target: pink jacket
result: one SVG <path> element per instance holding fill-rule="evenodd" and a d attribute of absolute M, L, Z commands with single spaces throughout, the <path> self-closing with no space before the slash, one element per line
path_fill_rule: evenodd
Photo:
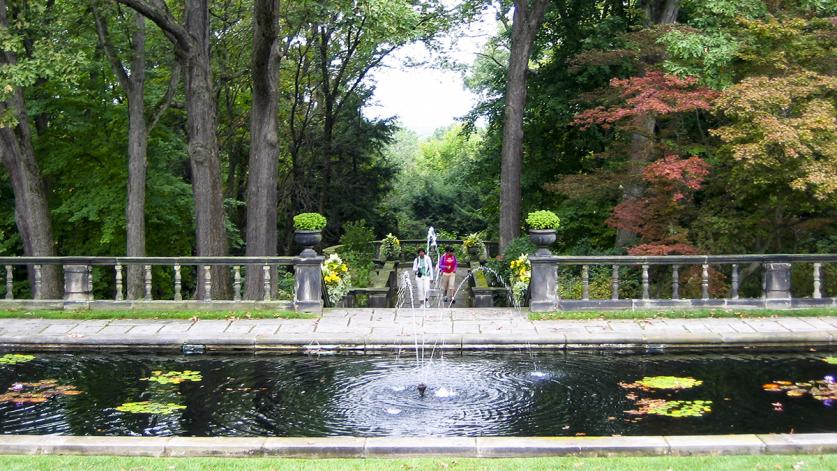
<path fill-rule="evenodd" d="M 455 255 L 443 254 L 439 261 L 439 267 L 442 273 L 455 273 L 457 270 L 458 263 Z"/>

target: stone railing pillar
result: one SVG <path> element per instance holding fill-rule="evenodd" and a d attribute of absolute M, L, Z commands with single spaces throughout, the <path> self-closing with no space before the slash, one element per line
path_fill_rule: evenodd
<path fill-rule="evenodd" d="M 530 260 L 532 267 L 532 274 L 530 282 L 530 310 L 534 312 L 545 312 L 557 310 L 559 300 L 557 292 L 557 261 L 554 257 L 546 256 L 548 257 L 531 256 Z"/>
<path fill-rule="evenodd" d="M 64 279 L 64 302 L 88 302 L 92 300 L 91 283 L 91 273 L 89 265 L 63 265 Z"/>
<path fill-rule="evenodd" d="M 765 287 L 764 296 L 767 302 L 784 301 L 790 301 L 791 297 L 791 263 L 765 263 L 764 268 L 765 276 L 764 289 Z"/>
<path fill-rule="evenodd" d="M 317 256 L 307 257 L 302 256 L 294 258 L 295 282 L 294 308 L 298 311 L 311 312 L 321 312 L 323 308 L 322 290 L 323 286 L 321 266 L 324 260 L 322 256 Z"/>

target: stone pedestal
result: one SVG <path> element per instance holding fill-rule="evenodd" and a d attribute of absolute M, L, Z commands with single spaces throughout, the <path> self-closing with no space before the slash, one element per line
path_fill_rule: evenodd
<path fill-rule="evenodd" d="M 308 312 L 322 312 L 323 306 L 322 292 L 323 288 L 321 265 L 324 261 L 323 257 L 315 256 L 317 257 L 298 257 L 294 259 L 295 279 L 295 287 L 294 308 L 299 311 Z"/>
<path fill-rule="evenodd" d="M 767 301 L 790 301 L 791 297 L 791 263 L 764 263 L 765 277 L 765 291 L 764 296 Z"/>
<path fill-rule="evenodd" d="M 91 273 L 87 265 L 63 265 L 64 279 L 64 302 L 87 302 L 92 301 Z"/>
<path fill-rule="evenodd" d="M 558 310 L 557 279 L 557 264 L 554 257 L 547 257 L 531 256 L 530 260 L 532 267 L 532 275 L 529 288 L 530 292 L 530 310 L 533 312 L 546 312 Z"/>

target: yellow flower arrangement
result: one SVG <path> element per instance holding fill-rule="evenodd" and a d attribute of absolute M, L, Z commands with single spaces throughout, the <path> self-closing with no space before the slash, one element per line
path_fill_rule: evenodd
<path fill-rule="evenodd" d="M 349 291 L 351 287 L 351 278 L 348 265 L 336 254 L 332 254 L 323 262 L 322 267 L 323 281 L 325 285 L 329 301 L 333 305 L 339 302 Z"/>
<path fill-rule="evenodd" d="M 526 254 L 523 254 L 516 259 L 510 261 L 512 292 L 515 303 L 520 303 L 528 289 L 531 278 L 531 263 Z"/>

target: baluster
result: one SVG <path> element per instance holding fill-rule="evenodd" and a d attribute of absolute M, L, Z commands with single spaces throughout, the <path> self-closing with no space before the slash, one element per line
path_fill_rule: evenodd
<path fill-rule="evenodd" d="M 766 264 L 762 264 L 762 299 L 766 299 L 767 289 L 767 271 Z"/>
<path fill-rule="evenodd" d="M 680 295 L 679 291 L 680 287 L 679 274 L 679 265 L 672 265 L 672 299 L 676 300 L 680 299 Z"/>
<path fill-rule="evenodd" d="M 212 300 L 211 291 L 212 285 L 211 270 L 211 266 L 207 265 L 204 265 L 204 297 L 203 301 L 208 302 Z"/>
<path fill-rule="evenodd" d="M 152 301 L 152 274 L 151 265 L 144 265 L 144 284 L 145 292 L 144 301 Z"/>
<path fill-rule="evenodd" d="M 182 301 L 182 289 L 181 266 L 179 263 L 175 263 L 174 268 L 174 301 Z"/>
<path fill-rule="evenodd" d="M 738 264 L 732 264 L 732 268 L 731 277 L 732 277 L 731 284 L 731 299 L 735 300 L 739 299 L 739 277 Z"/>
<path fill-rule="evenodd" d="M 234 301 L 241 301 L 241 283 L 240 266 L 233 266 L 234 276 Z"/>
<path fill-rule="evenodd" d="M 5 299 L 10 300 L 14 299 L 13 290 L 13 265 L 5 265 L 6 277 L 6 290 Z"/>
<path fill-rule="evenodd" d="M 650 297 L 650 294 L 649 265 L 644 263 L 642 266 L 642 299 L 647 301 Z"/>
<path fill-rule="evenodd" d="M 613 265 L 612 270 L 612 295 L 611 300 L 619 300 L 619 269 L 618 265 Z"/>
<path fill-rule="evenodd" d="M 41 300 L 42 277 L 41 270 L 41 265 L 34 265 L 33 267 L 34 273 L 35 283 L 33 295 L 33 299 L 37 300 Z"/>
<path fill-rule="evenodd" d="M 821 286 L 821 263 L 813 263 L 813 299 L 822 299 Z"/>
<path fill-rule="evenodd" d="M 271 284 L 270 265 L 265 265 L 261 268 L 263 268 L 264 280 L 264 284 L 263 288 L 264 292 L 264 296 L 263 301 L 271 301 Z"/>
<path fill-rule="evenodd" d="M 88 264 L 87 269 L 87 288 L 88 300 L 92 301 L 94 300 L 93 291 L 93 266 Z"/>
<path fill-rule="evenodd" d="M 702 300 L 709 300 L 709 264 L 703 264 L 702 267 L 701 290 L 702 294 Z"/>
<path fill-rule="evenodd" d="M 583 300 L 589 300 L 589 270 L 587 265 L 583 265 L 582 268 L 582 274 L 581 272 L 583 287 Z"/>
<path fill-rule="evenodd" d="M 123 283 L 122 264 L 115 264 L 115 280 L 116 288 L 115 301 L 124 301 L 123 292 Z"/>

